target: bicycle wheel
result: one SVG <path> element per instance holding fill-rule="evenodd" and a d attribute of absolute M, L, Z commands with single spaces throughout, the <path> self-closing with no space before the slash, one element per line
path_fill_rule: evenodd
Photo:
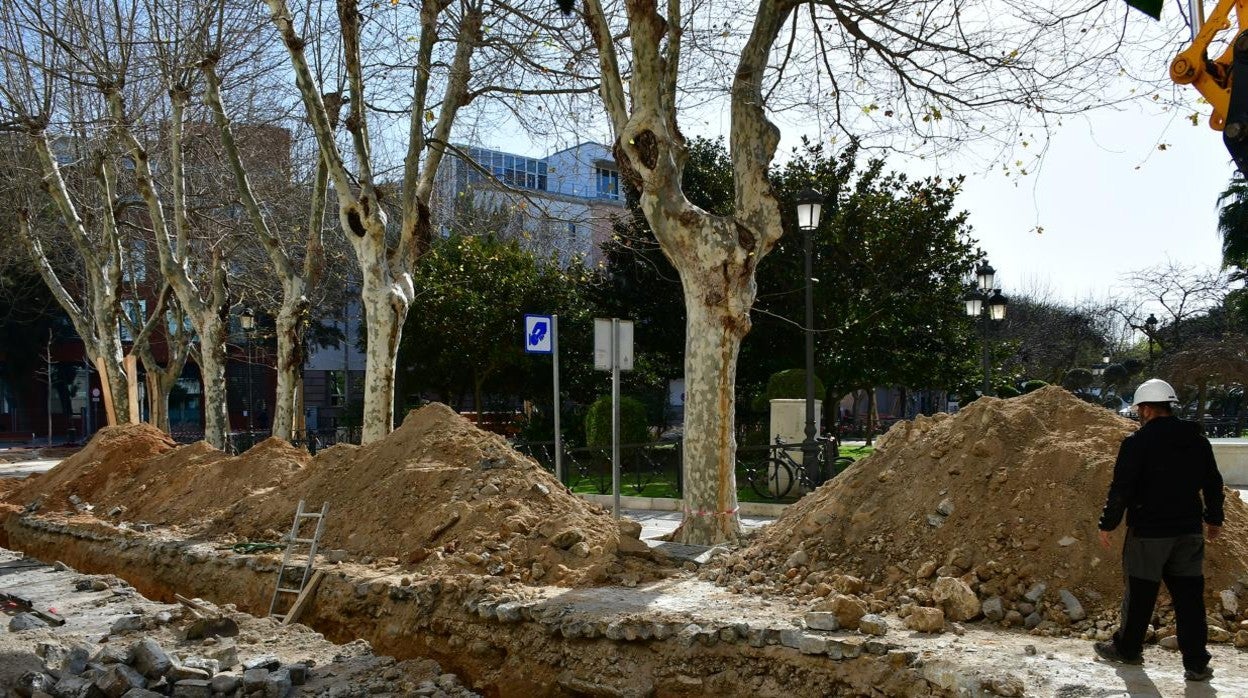
<path fill-rule="evenodd" d="M 846 456 L 842 456 L 834 459 L 832 466 L 832 472 L 831 477 L 835 477 L 843 472 L 855 462 L 854 458 Z"/>
<path fill-rule="evenodd" d="M 764 498 L 773 499 L 779 499 L 785 497 L 793 488 L 796 478 L 791 467 L 781 459 L 773 458 L 762 462 L 757 469 L 752 472 L 750 484 L 755 493 Z"/>

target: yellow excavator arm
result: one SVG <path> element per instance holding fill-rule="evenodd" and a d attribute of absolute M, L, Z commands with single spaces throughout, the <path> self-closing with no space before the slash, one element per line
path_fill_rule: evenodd
<path fill-rule="evenodd" d="M 1248 174 L 1248 30 L 1248 0 L 1219 0 L 1206 18 L 1201 0 L 1192 0 L 1193 39 L 1191 43 L 1172 60 L 1170 67 L 1170 77 L 1176 84 L 1192 84 L 1213 107 L 1209 122 L 1210 127 L 1223 133 L 1224 143 L 1241 171 Z M 1208 51 L 1213 40 L 1219 33 L 1232 28 L 1231 17 L 1232 10 L 1235 15 L 1236 39 L 1216 58 L 1209 58 Z M 1244 89 L 1235 91 L 1237 74 L 1241 76 Z"/>

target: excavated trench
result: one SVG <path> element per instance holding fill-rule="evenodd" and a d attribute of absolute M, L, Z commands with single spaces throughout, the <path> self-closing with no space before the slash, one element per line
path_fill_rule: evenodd
<path fill-rule="evenodd" d="M 927 696 L 956 694 L 965 683 L 930 680 L 916 654 L 878 640 L 805 638 L 799 649 L 793 625 L 778 612 L 770 623 L 724 623 L 663 613 L 662 591 L 603 589 L 570 593 L 567 589 L 506 586 L 487 576 L 379 577 L 365 567 L 340 566 L 329 570 L 299 621 L 339 644 L 363 638 L 379 653 L 402 659 L 428 656 L 463 677 L 474 689 L 488 696 L 646 696 L 743 695 L 768 696 L 849 695 Z M 142 533 L 101 523 L 66 522 L 32 516 L 11 516 L 3 527 L 10 547 L 45 560 L 58 560 L 84 572 L 116 574 L 150 598 L 172 602 L 175 593 L 227 604 L 256 615 L 267 614 L 278 561 L 272 556 L 242 556 L 204 544 L 173 539 L 158 530 Z M 631 595 L 632 602 L 613 605 L 612 599 Z"/>

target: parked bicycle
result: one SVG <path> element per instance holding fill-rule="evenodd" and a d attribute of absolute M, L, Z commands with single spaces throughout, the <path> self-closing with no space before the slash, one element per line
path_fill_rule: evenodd
<path fill-rule="evenodd" d="M 816 467 L 822 467 L 822 478 L 818 472 L 811 472 L 798 460 L 791 455 L 791 451 L 800 451 L 802 444 L 786 444 L 778 437 L 767 459 L 751 467 L 747 467 L 746 476 L 751 487 L 760 497 L 771 499 L 783 499 L 796 488 L 812 491 L 820 484 L 842 472 L 854 462 L 853 457 L 839 456 L 839 440 L 834 437 L 815 437 L 820 446 L 820 456 Z"/>

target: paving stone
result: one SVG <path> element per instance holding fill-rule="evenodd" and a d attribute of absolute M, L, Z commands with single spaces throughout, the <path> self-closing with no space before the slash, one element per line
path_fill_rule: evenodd
<path fill-rule="evenodd" d="M 142 688 L 134 688 L 123 694 L 122 698 L 164 698 L 164 694 Z"/>
<path fill-rule="evenodd" d="M 1001 621 L 1005 616 L 1005 611 L 1003 601 L 999 596 L 995 596 L 983 602 L 981 610 L 987 620 L 995 622 Z"/>
<path fill-rule="evenodd" d="M 132 688 L 146 688 L 146 682 L 143 676 L 134 669 L 124 664 L 113 664 L 101 677 L 96 680 L 94 685 L 108 698 L 119 698 Z"/>
<path fill-rule="evenodd" d="M 279 669 L 270 673 L 265 683 L 264 690 L 264 694 L 265 698 L 283 698 L 292 689 L 292 684 L 290 673 L 287 669 Z"/>
<path fill-rule="evenodd" d="M 220 694 L 231 695 L 235 693 L 242 684 L 241 678 L 232 674 L 218 674 L 211 679 L 210 684 L 214 692 Z"/>
<path fill-rule="evenodd" d="M 9 621 L 8 628 L 9 632 L 18 632 L 40 628 L 44 628 L 49 627 L 47 623 L 36 615 L 29 613 L 18 613 Z"/>
<path fill-rule="evenodd" d="M 144 637 L 132 646 L 133 667 L 146 677 L 153 680 L 165 675 L 173 667 L 173 662 L 157 641 L 149 637 Z"/>
<path fill-rule="evenodd" d="M 268 680 L 269 670 L 262 667 L 244 670 L 242 677 L 243 690 L 248 693 L 255 691 L 263 691 L 265 684 Z"/>
<path fill-rule="evenodd" d="M 280 667 L 280 660 L 274 655 L 262 655 L 243 661 L 243 670 L 248 670 L 258 668 L 263 668 L 269 670 L 275 670 Z"/>
<path fill-rule="evenodd" d="M 798 640 L 798 650 L 804 654 L 826 654 L 828 650 L 829 640 L 825 636 L 806 633 L 802 633 Z"/>
<path fill-rule="evenodd" d="M 886 635 L 888 631 L 888 625 L 884 618 L 876 614 L 867 614 L 862 617 L 859 622 L 859 631 L 867 635 L 880 636 Z"/>
<path fill-rule="evenodd" d="M 55 678 L 42 672 L 36 671 L 30 671 L 22 674 L 17 680 L 14 690 L 18 696 L 31 696 L 36 693 L 45 693 L 53 689 L 56 682 Z"/>
<path fill-rule="evenodd" d="M 184 664 L 174 663 L 170 668 L 165 675 L 169 682 L 176 684 L 181 681 L 190 680 L 207 680 L 211 678 L 211 674 L 207 671 L 203 669 L 188 666 Z"/>
<path fill-rule="evenodd" d="M 180 681 L 174 684 L 172 695 L 175 698 L 212 698 L 212 692 L 211 682 L 206 680 L 193 679 Z"/>
<path fill-rule="evenodd" d="M 840 628 L 840 624 L 835 613 L 820 611 L 805 613 L 804 619 L 806 626 L 812 630 L 831 631 L 835 631 Z"/>

